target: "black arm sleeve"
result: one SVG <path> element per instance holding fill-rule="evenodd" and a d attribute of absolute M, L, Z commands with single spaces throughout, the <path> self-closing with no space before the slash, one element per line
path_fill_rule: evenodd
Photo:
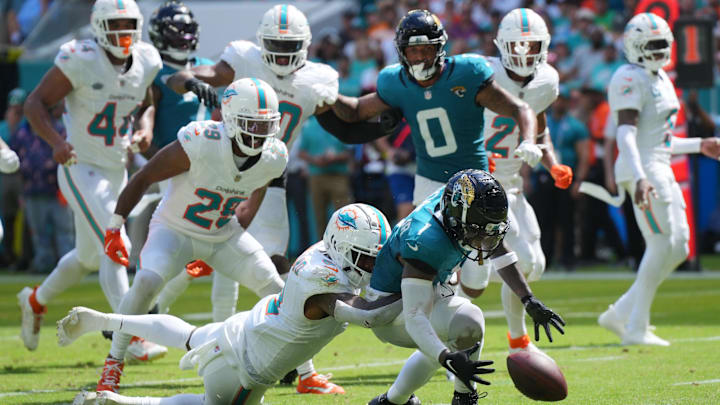
<path fill-rule="evenodd" d="M 433 275 L 437 274 L 437 270 L 430 265 L 423 261 L 417 259 L 409 258 L 403 258 L 403 260 L 420 271 L 426 274 Z"/>
<path fill-rule="evenodd" d="M 327 131 L 346 144 L 360 144 L 367 143 L 385 136 L 383 129 L 380 123 L 363 122 L 351 123 L 346 122 L 337 117 L 332 109 L 316 116 L 318 123 Z"/>

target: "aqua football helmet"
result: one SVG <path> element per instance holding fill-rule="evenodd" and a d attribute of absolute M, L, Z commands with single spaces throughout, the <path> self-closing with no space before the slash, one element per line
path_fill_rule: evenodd
<path fill-rule="evenodd" d="M 484 170 L 467 169 L 459 172 L 452 176 L 444 189 L 441 202 L 441 208 L 444 228 L 447 234 L 454 240 L 466 251 L 478 250 L 478 258 L 488 258 L 503 239 L 508 229 L 507 217 L 508 213 L 508 201 L 504 190 L 498 181 Z"/>
<path fill-rule="evenodd" d="M 247 155 L 253 156 L 262 152 L 264 143 L 266 139 L 274 136 L 278 133 L 281 116 L 278 109 L 279 104 L 276 93 L 268 83 L 256 78 L 244 78 L 231 83 L 225 90 L 222 96 L 221 105 L 222 118 L 227 136 L 234 139 L 241 151 Z"/>
<path fill-rule="evenodd" d="M 623 36 L 623 42 L 625 54 L 629 62 L 641 66 L 651 72 L 656 72 L 665 66 L 670 62 L 672 45 L 674 38 L 669 26 L 664 19 L 652 13 L 643 13 L 635 15 L 627 24 Z"/>
<path fill-rule="evenodd" d="M 391 228 L 387 219 L 378 209 L 366 204 L 356 203 L 342 207 L 332 215 L 324 232 L 323 241 L 327 253 L 334 263 L 340 265 L 354 288 L 363 288 L 369 284 L 372 269 L 363 268 L 362 264 L 369 258 L 375 259 L 390 236 Z"/>
<path fill-rule="evenodd" d="M 292 5 L 283 4 L 274 6 L 264 14 L 257 32 L 257 37 L 263 62 L 278 76 L 287 76 L 305 64 L 307 57 L 307 50 L 311 41 L 311 31 L 306 17 L 302 12 Z"/>
<path fill-rule="evenodd" d="M 534 11 L 527 8 L 519 8 L 511 11 L 501 20 L 496 38 L 494 42 L 500 52 L 502 65 L 507 69 L 522 77 L 528 77 L 535 73 L 538 66 L 547 60 L 547 56 L 550 39 L 549 31 L 543 18 Z M 534 47 L 537 51 L 533 53 Z"/>
<path fill-rule="evenodd" d="M 135 44 L 140 41 L 141 35 L 143 18 L 138 6 L 134 0 L 96 0 L 93 6 L 91 14 L 91 29 L 94 37 L 98 44 L 114 56 L 121 59 L 125 59 L 129 57 Z M 110 25 L 111 20 L 128 19 L 135 20 L 135 27 L 132 29 L 116 30 L 111 30 Z M 109 36 L 115 36 L 115 45 L 110 41 Z"/>

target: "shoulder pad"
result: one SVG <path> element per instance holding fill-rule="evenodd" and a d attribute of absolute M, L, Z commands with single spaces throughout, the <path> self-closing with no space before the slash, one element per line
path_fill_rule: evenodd
<path fill-rule="evenodd" d="M 310 87 L 317 84 L 338 88 L 338 81 L 339 75 L 337 71 L 330 66 L 323 63 L 317 63 L 308 61 L 305 66 L 293 75 L 293 85 L 297 87 Z"/>

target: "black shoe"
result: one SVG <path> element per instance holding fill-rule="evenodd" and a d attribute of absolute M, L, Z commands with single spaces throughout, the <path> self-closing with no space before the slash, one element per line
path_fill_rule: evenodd
<path fill-rule="evenodd" d="M 298 374 L 297 370 L 293 370 L 289 372 L 280 380 L 280 385 L 290 385 L 294 384 L 295 381 L 298 376 Z"/>
<path fill-rule="evenodd" d="M 387 392 L 372 399 L 367 405 L 399 405 L 393 403 L 387 399 Z M 408 401 L 403 405 L 421 405 L 420 401 L 413 393 Z"/>
<path fill-rule="evenodd" d="M 487 397 L 487 392 L 483 392 L 479 394 L 476 391 L 468 393 L 460 393 L 455 390 L 451 404 L 452 405 L 476 405 L 480 399 Z"/>
<path fill-rule="evenodd" d="M 113 333 L 113 331 L 101 331 L 102 335 L 104 338 L 112 341 Z"/>

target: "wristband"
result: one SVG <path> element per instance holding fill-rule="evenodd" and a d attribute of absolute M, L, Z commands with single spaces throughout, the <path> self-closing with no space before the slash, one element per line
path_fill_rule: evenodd
<path fill-rule="evenodd" d="M 533 294 L 529 294 L 521 298 L 521 301 L 523 305 L 533 297 Z"/>
<path fill-rule="evenodd" d="M 113 214 L 108 224 L 108 228 L 111 229 L 120 229 L 123 225 L 125 222 L 125 220 L 121 215 L 117 214 Z"/>
<path fill-rule="evenodd" d="M 501 256 L 491 259 L 491 263 L 496 270 L 500 270 L 513 264 L 518 261 L 518 256 L 514 251 L 510 251 Z"/>

